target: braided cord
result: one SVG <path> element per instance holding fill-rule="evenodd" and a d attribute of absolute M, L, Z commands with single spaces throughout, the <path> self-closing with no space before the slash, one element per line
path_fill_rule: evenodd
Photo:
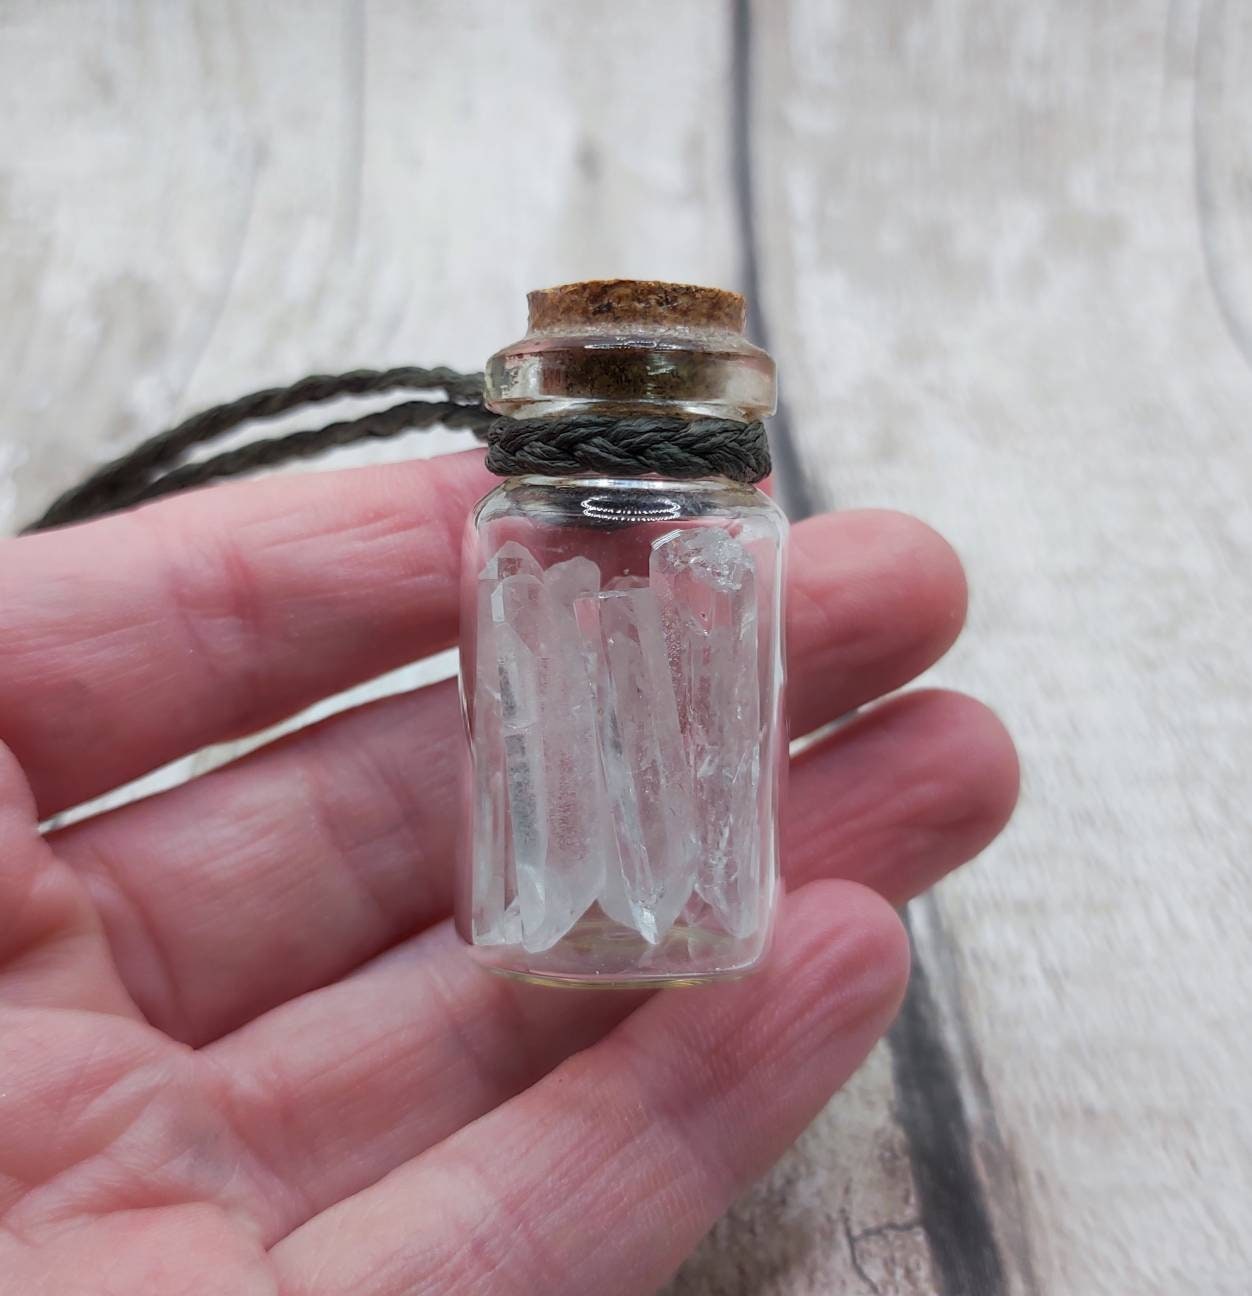
<path fill-rule="evenodd" d="M 247 422 L 277 417 L 301 406 L 348 396 L 364 396 L 405 388 L 416 390 L 442 389 L 452 405 L 481 410 L 482 376 L 439 367 L 430 369 L 410 366 L 379 370 L 357 370 L 337 375 L 312 375 L 286 387 L 264 389 L 201 412 L 156 435 L 97 470 L 58 497 L 42 516 L 24 529 L 24 533 L 80 521 L 182 488 L 179 484 L 160 489 L 157 474 L 196 445 L 209 442 Z M 204 463 L 219 462 L 221 470 L 210 475 L 192 473 L 188 464 L 183 486 L 197 485 L 212 479 L 275 463 L 289 457 L 306 456 L 359 438 L 344 433 L 342 423 L 329 428 L 256 443 L 237 456 L 233 452 Z M 374 414 L 352 421 L 360 427 L 359 436 L 393 435 L 406 429 L 396 426 L 389 432 L 378 432 Z M 289 443 L 290 453 L 268 458 L 261 448 Z M 332 433 L 325 445 L 317 444 L 318 435 Z M 434 417 L 422 427 L 442 421 Z"/>
<path fill-rule="evenodd" d="M 762 423 L 708 418 L 688 420 L 670 416 L 567 414 L 556 418 L 517 420 L 495 416 L 482 402 L 482 376 L 443 368 L 402 367 L 383 370 L 359 370 L 337 375 L 313 375 L 289 386 L 262 390 L 197 414 L 147 440 L 62 494 L 24 533 L 77 522 L 213 481 L 324 452 L 368 438 L 385 438 L 438 425 L 471 431 L 488 443 L 486 467 L 498 475 L 603 473 L 650 474 L 685 479 L 719 475 L 743 482 L 758 482 L 771 471 L 768 444 Z M 366 396 L 400 389 L 441 391 L 447 399 L 407 401 L 359 417 L 265 439 L 191 463 L 177 462 L 189 451 L 249 422 L 277 417 L 299 407 L 347 396 Z"/>
<path fill-rule="evenodd" d="M 489 427 L 486 467 L 501 477 L 529 473 L 556 475 L 591 472 L 637 474 L 642 471 L 678 479 L 721 476 L 744 482 L 757 482 L 770 472 L 770 458 L 763 424 L 710 418 L 686 420 L 669 416 L 644 415 L 619 418 L 604 415 L 576 414 L 556 419 L 498 419 Z"/>

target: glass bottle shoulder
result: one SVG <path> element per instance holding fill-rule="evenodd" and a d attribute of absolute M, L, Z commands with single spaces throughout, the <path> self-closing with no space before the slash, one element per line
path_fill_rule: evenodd
<path fill-rule="evenodd" d="M 641 527 L 650 529 L 663 524 L 738 524 L 735 529 L 746 531 L 753 539 L 783 541 L 789 525 L 781 508 L 759 488 L 718 478 L 681 481 L 650 478 L 574 477 L 529 476 L 505 480 L 481 500 L 469 518 L 470 529 L 482 533 L 511 523 L 526 528 L 567 528 L 600 533 Z"/>

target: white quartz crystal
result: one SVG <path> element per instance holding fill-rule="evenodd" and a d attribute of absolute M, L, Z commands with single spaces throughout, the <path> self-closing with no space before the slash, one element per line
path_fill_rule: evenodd
<path fill-rule="evenodd" d="M 506 542 L 480 572 L 476 679 L 474 683 L 474 940 L 484 944 L 522 944 L 530 953 L 550 949 L 598 902 L 605 916 L 657 946 L 690 904 L 712 912 L 723 929 L 737 937 L 752 934 L 761 918 L 761 866 L 757 812 L 760 785 L 761 717 L 754 563 L 741 544 L 721 527 L 694 527 L 662 535 L 652 546 L 649 572 L 615 576 L 603 583 L 596 562 L 579 556 L 543 568 L 522 544 Z"/>
<path fill-rule="evenodd" d="M 523 545 L 510 541 L 501 546 L 485 565 L 478 580 L 478 616 L 473 706 L 474 728 L 474 760 L 473 925 L 476 944 L 516 944 L 522 941 L 521 900 L 517 892 L 517 861 L 547 854 L 535 796 L 543 789 L 535 787 L 525 763 L 526 751 L 540 738 L 537 710 L 531 707 L 525 724 L 519 723 L 518 702 L 526 703 L 526 682 L 518 672 L 533 674 L 533 664 L 517 651 L 516 632 L 504 626 L 505 609 L 499 594 L 505 579 L 523 574 L 539 579 L 543 568 Z"/>
<path fill-rule="evenodd" d="M 475 944 L 517 944 L 521 941 L 520 904 L 516 896 L 509 808 L 503 710 L 500 687 L 499 647 L 490 611 L 496 576 L 485 569 L 477 589 L 478 621 L 476 639 L 476 666 L 472 697 L 472 716 L 474 739 L 473 782 L 473 893 L 472 918 Z"/>
<path fill-rule="evenodd" d="M 574 602 L 579 597 L 598 594 L 601 586 L 600 572 L 596 563 L 585 557 L 579 556 L 554 564 L 543 574 L 544 584 L 555 600 L 558 610 L 572 614 Z"/>
<path fill-rule="evenodd" d="M 601 903 L 608 916 L 637 930 L 649 943 L 658 943 L 667 933 L 691 895 L 695 882 L 695 849 L 697 841 L 689 779 L 659 611 L 651 590 L 646 587 L 607 590 L 598 599 L 603 668 L 600 673 L 601 753 L 618 850 L 619 869 L 607 877 Z"/>
<path fill-rule="evenodd" d="M 480 577 L 480 582 L 486 582 L 491 587 L 508 576 L 522 574 L 541 578 L 543 574 L 541 566 L 531 553 L 522 545 L 515 541 L 508 541 L 500 547 L 485 565 Z"/>
<path fill-rule="evenodd" d="M 760 902 L 760 857 L 757 827 L 761 740 L 760 685 L 758 670 L 757 600 L 753 561 L 738 542 L 721 528 L 692 528 L 673 532 L 653 542 L 650 566 L 651 588 L 660 605 L 675 686 L 680 727 L 690 771 L 699 860 L 696 891 L 711 905 L 726 928 L 737 936 L 749 935 L 758 923 Z"/>
<path fill-rule="evenodd" d="M 570 607 L 560 603 L 542 578 L 520 572 L 501 579 L 492 593 L 491 612 L 501 684 L 512 842 L 524 948 L 535 953 L 549 948 L 561 938 L 595 901 L 604 884 L 607 819 L 602 782 L 595 767 L 596 721 L 594 697 Z"/>

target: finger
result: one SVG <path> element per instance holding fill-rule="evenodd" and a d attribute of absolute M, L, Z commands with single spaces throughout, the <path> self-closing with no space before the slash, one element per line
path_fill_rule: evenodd
<path fill-rule="evenodd" d="M 33 797 L 14 755 L 0 743 L 0 1002 L 6 1006 L 69 1007 L 137 1015 L 114 970 L 103 929 L 82 881 L 54 855 L 39 833 Z"/>
<path fill-rule="evenodd" d="M 484 975 L 460 949 L 447 923 L 407 942 L 346 981 L 280 1007 L 208 1049 L 238 1087 L 237 1120 L 264 1161 L 267 1173 L 300 1186 L 304 1202 L 313 1211 L 357 1190 L 514 1095 L 614 1024 L 636 1001 L 607 994 L 561 995 Z M 797 770 L 784 862 L 789 887 L 818 878 L 871 879 L 897 902 L 977 852 L 1001 826 L 1011 808 L 1016 764 L 997 720 L 981 705 L 955 695 L 928 693 L 892 701 L 823 741 Z M 273 1224 L 277 1233 L 299 1221 L 286 1216 Z"/>
<path fill-rule="evenodd" d="M 271 1252 L 284 1291 L 294 1296 L 392 1296 L 432 1289 L 515 1296 L 541 1291 L 557 1296 L 591 1291 L 632 1296 L 655 1290 L 742 1189 L 776 1159 L 863 1059 L 896 1012 L 907 976 L 907 945 L 896 916 L 878 896 L 847 884 L 818 883 L 787 903 L 775 957 L 760 975 L 715 990 L 661 993 L 599 1042 L 520 1095 L 370 1188 L 310 1221 Z"/>
<path fill-rule="evenodd" d="M 1013 742 L 995 714 L 971 697 L 940 690 L 918 690 L 882 703 L 792 760 L 786 830 L 785 875 L 791 888 L 820 877 L 844 877 L 871 887 L 895 905 L 901 905 L 983 850 L 1007 824 L 1018 797 L 1019 769 Z"/>
<path fill-rule="evenodd" d="M 793 737 L 843 715 L 852 708 L 902 686 L 939 659 L 955 641 L 964 623 L 968 593 L 960 561 L 942 536 L 915 518 L 882 509 L 822 515 L 795 526 L 791 533 L 787 598 L 788 661 L 805 663 L 788 679 L 788 704 L 793 720 Z"/>
<path fill-rule="evenodd" d="M 326 695 L 448 646 L 455 638 L 458 610 L 456 583 L 461 527 L 471 504 L 492 483 L 475 452 L 424 461 L 229 485 L 71 528 L 3 542 L 0 558 L 0 735 L 16 753 L 33 787 L 42 818 L 207 744 L 254 731 Z"/>
<path fill-rule="evenodd" d="M 88 878 L 128 985 L 152 1022 L 194 1044 L 216 1036 L 285 999 L 326 982 L 450 910 L 453 839 L 460 820 L 457 783 L 461 727 L 451 686 L 442 686 L 326 722 L 186 786 L 58 834 L 55 847 Z M 965 592 L 960 567 L 948 546 L 924 525 L 902 515 L 878 512 L 819 517 L 797 527 L 788 588 L 788 646 L 792 731 L 806 733 L 905 679 L 943 653 L 959 627 Z"/>
<path fill-rule="evenodd" d="M 378 1180 L 399 1165 L 536 1082 L 571 1054 L 592 1044 L 649 997 L 641 991 L 560 992 L 490 975 L 468 957 L 449 919 L 392 949 L 340 982 L 292 1001 L 199 1051 L 224 1079 L 234 1126 L 253 1155 L 253 1178 L 293 1189 L 258 1201 L 254 1212 L 267 1245 L 321 1211 Z"/>
<path fill-rule="evenodd" d="M 104 923 L 117 966 L 146 1019 L 175 1038 L 200 1045 L 290 997 L 331 981 L 398 940 L 447 914 L 452 899 L 451 861 L 461 813 L 457 775 L 461 737 L 455 682 L 448 681 L 345 712 L 175 789 L 54 833 L 52 847 L 84 879 Z"/>

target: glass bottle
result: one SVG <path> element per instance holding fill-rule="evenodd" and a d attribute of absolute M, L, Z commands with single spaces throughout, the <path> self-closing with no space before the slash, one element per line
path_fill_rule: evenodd
<path fill-rule="evenodd" d="M 458 886 L 457 924 L 474 957 L 493 970 L 548 984 L 610 987 L 688 984 L 745 973 L 768 947 L 778 885 L 779 803 L 787 756 L 783 695 L 782 593 L 786 517 L 761 490 L 721 477 L 677 480 L 641 475 L 522 476 L 505 480 L 479 503 L 466 526 L 462 559 L 461 693 L 468 739 L 467 830 Z M 706 288 L 617 280 L 572 285 L 530 294 L 529 334 L 492 357 L 486 368 L 486 403 L 501 414 L 524 418 L 583 412 L 758 419 L 777 403 L 774 362 L 744 338 L 745 301 L 736 294 Z"/>

